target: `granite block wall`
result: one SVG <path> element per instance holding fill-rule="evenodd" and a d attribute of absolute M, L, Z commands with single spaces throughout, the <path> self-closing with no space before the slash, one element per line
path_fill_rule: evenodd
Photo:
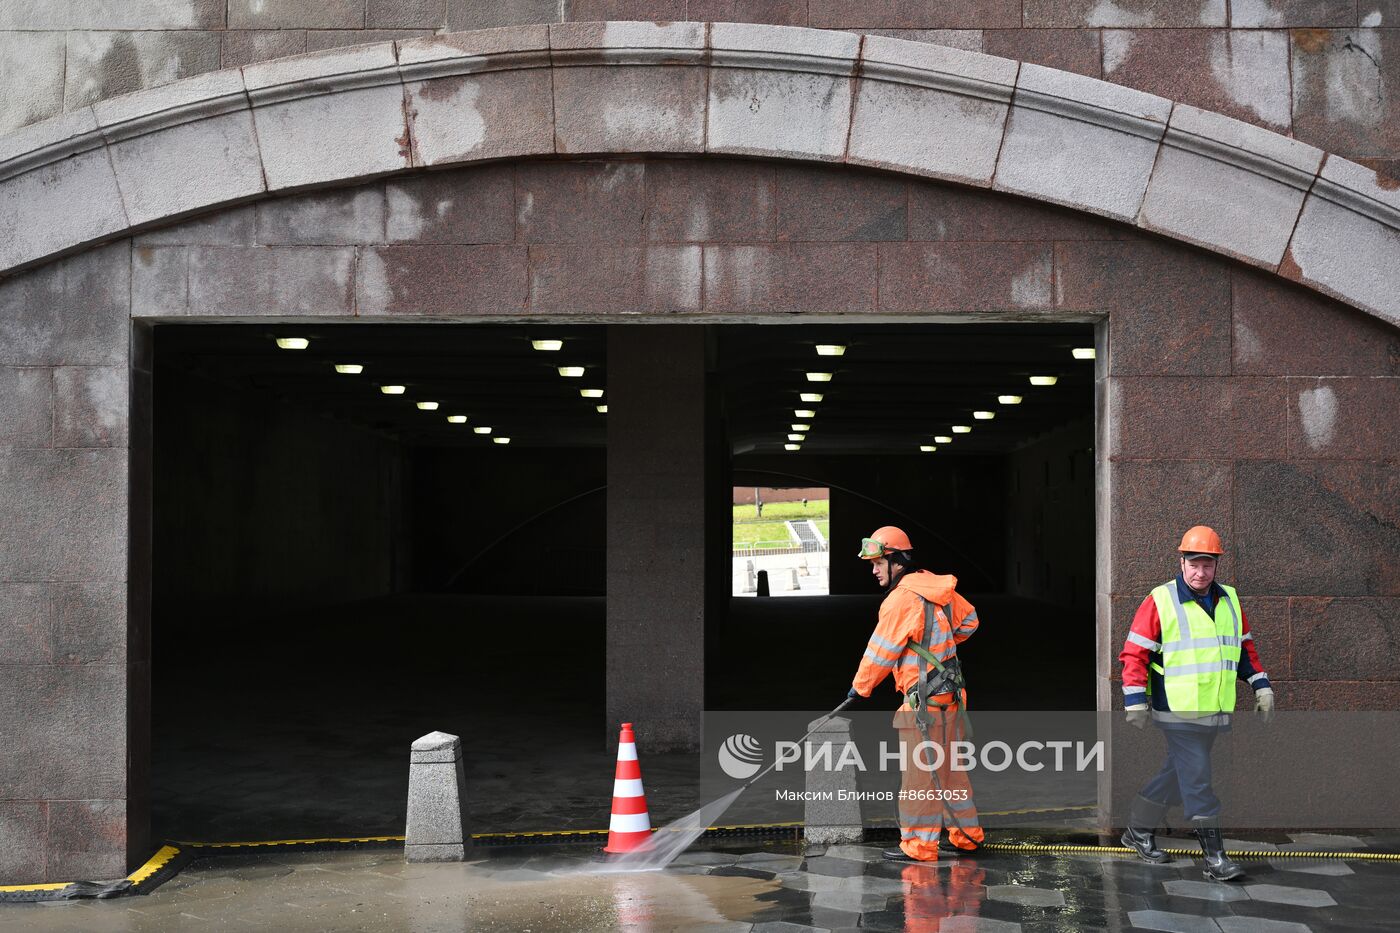
<path fill-rule="evenodd" d="M 1181 529 L 1199 521 L 1216 525 L 1230 549 L 1221 574 L 1240 586 L 1284 708 L 1394 708 L 1400 677 L 1392 663 L 1400 585 L 1400 434 L 1400 333 L 1392 326 L 1268 274 L 1121 226 L 1002 195 L 848 169 L 757 162 L 613 159 L 569 165 L 510 164 L 409 176 L 238 207 L 59 260 L 0 282 L 0 742 L 16 752 L 0 759 L 0 876 L 9 882 L 118 875 L 146 853 L 141 833 L 145 658 L 146 445 L 150 363 L 140 323 L 274 316 L 335 320 L 465 321 L 528 316 L 616 321 L 770 320 L 789 311 L 935 319 L 1099 322 L 1096 403 L 1098 688 L 1102 708 L 1119 702 L 1114 659 L 1133 609 L 1150 586 L 1170 575 Z M 693 517 L 645 546 L 618 552 L 608 566 L 610 589 L 627 575 L 704 552 L 704 346 L 697 329 L 618 328 L 610 356 L 610 449 L 639 472 L 609 492 L 609 529 L 626 537 L 642 503 L 663 496 Z M 637 603 L 610 603 L 610 719 L 669 696 L 653 746 L 689 743 L 700 704 L 704 570 L 687 564 L 675 579 L 675 654 L 645 672 L 620 660 L 640 651 L 652 614 Z M 655 385 L 670 387 L 660 428 Z"/>
<path fill-rule="evenodd" d="M 128 651 L 128 534 L 129 245 L 121 242 L 0 283 L 0 597 L 0 744 L 7 750 L 0 757 L 0 877 L 17 881 L 118 877 L 126 872 L 129 702 L 145 699 L 127 690 L 144 676 L 142 649 Z"/>

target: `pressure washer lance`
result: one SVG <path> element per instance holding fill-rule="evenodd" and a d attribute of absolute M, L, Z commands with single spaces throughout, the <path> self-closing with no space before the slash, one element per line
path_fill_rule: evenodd
<path fill-rule="evenodd" d="M 849 697 L 838 706 L 815 723 L 809 731 L 797 740 L 795 744 L 800 745 L 808 738 L 854 701 L 855 697 Z M 744 784 L 739 790 L 745 790 L 757 782 L 776 767 L 779 762 L 776 760 Z"/>

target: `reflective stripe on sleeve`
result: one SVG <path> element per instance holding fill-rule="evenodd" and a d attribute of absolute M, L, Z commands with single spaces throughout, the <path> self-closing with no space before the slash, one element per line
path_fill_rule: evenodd
<path fill-rule="evenodd" d="M 1267 679 L 1267 672 L 1259 672 L 1248 678 L 1246 682 L 1252 684 L 1261 679 Z"/>
<path fill-rule="evenodd" d="M 1127 637 L 1127 641 L 1151 651 L 1159 652 L 1163 650 L 1163 644 L 1152 640 L 1136 632 L 1130 632 Z"/>
<path fill-rule="evenodd" d="M 872 648 L 867 648 L 864 654 L 865 659 L 880 667 L 888 668 L 895 667 L 897 660 L 890 660 L 883 658 L 876 654 Z"/>
<path fill-rule="evenodd" d="M 904 644 L 896 644 L 888 641 L 876 634 L 872 634 L 869 639 L 869 645 L 897 654 L 904 650 Z"/>

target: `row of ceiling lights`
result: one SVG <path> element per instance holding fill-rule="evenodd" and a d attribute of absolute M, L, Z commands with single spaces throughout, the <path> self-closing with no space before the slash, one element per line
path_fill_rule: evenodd
<path fill-rule="evenodd" d="M 963 424 L 950 425 L 951 435 L 933 435 L 934 444 L 919 444 L 920 452 L 931 453 L 936 452 L 939 445 L 952 443 L 954 439 L 953 435 L 972 433 L 972 426 Z M 1050 387 L 1056 385 L 1059 378 L 1056 374 L 1028 375 L 1029 384 L 1033 387 Z M 1093 360 L 1097 353 L 1091 346 L 1086 348 L 1074 348 L 1070 351 L 1075 360 Z M 997 396 L 998 403 L 1005 406 L 1020 405 L 1023 401 L 1023 396 L 1014 394 L 1003 394 Z M 997 412 L 989 410 L 973 410 L 972 415 L 974 420 L 994 420 Z"/>
<path fill-rule="evenodd" d="M 808 421 L 798 421 L 790 424 L 791 431 L 786 436 L 785 451 L 798 452 L 812 426 Z M 950 425 L 951 435 L 934 435 L 935 444 L 919 444 L 919 451 L 929 453 L 936 452 L 938 444 L 951 444 L 954 435 L 971 433 L 972 425 Z M 847 347 L 843 345 L 815 345 L 818 356 L 840 357 L 845 354 Z M 1037 387 L 1054 386 L 1058 380 L 1057 375 L 1032 375 L 1028 377 L 1030 385 Z M 827 383 L 833 380 L 834 374 L 830 372 L 809 371 L 804 374 L 808 382 Z M 1076 347 L 1071 352 L 1075 360 L 1093 360 L 1097 356 L 1093 347 Z M 1004 405 L 1018 405 L 1024 400 L 1021 395 L 1004 394 L 997 397 L 998 403 Z M 973 420 L 992 420 L 997 416 L 993 410 L 977 410 L 972 412 Z M 823 394 L 807 392 L 799 396 L 804 403 L 814 404 L 823 400 Z M 799 419 L 813 419 L 817 413 L 815 409 L 794 409 L 794 416 Z"/>
<path fill-rule="evenodd" d="M 563 350 L 563 341 L 556 339 L 532 339 L 531 344 L 534 350 L 545 352 L 557 352 Z M 586 373 L 586 367 L 574 365 L 563 365 L 555 367 L 561 377 L 570 378 L 580 378 Z M 580 397 L 591 399 L 601 399 L 605 394 L 605 390 L 601 388 L 584 388 L 579 390 Z M 601 414 L 606 414 L 608 409 L 607 403 L 599 403 L 594 406 L 596 411 Z"/>
<path fill-rule="evenodd" d="M 297 351 L 309 349 L 310 344 L 309 337 L 278 337 L 275 341 L 279 349 Z M 332 365 L 336 373 L 344 375 L 361 375 L 364 371 L 364 364 L 352 363 L 337 363 Z M 406 386 L 393 384 L 381 384 L 379 388 L 382 394 L 394 396 L 406 394 Z M 417 409 L 425 411 L 437 411 L 441 404 L 436 401 L 420 401 L 415 402 Z M 461 414 L 447 415 L 447 422 L 454 424 L 467 424 L 468 416 Z M 473 426 L 473 433 L 480 435 L 490 435 L 494 432 L 491 426 Z M 507 445 L 511 443 L 511 437 L 498 435 L 491 439 L 495 445 Z"/>

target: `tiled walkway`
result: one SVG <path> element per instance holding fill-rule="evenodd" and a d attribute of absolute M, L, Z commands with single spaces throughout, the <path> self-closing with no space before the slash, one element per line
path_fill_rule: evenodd
<path fill-rule="evenodd" d="M 1290 859 L 1281 854 L 1245 863 L 1250 875 L 1242 884 L 1207 883 L 1191 859 L 1156 867 L 1118 856 L 993 854 L 915 865 L 885 862 L 877 846 L 834 846 L 801 853 L 794 843 L 691 849 L 663 872 L 599 875 L 596 854 L 585 848 L 478 850 L 467 864 L 407 865 L 394 850 L 245 856 L 198 861 L 149 896 L 104 902 L 0 906 L 0 930 L 152 930 L 260 927 L 291 932 L 316 930 L 527 930 L 695 930 L 779 933 L 820 930 L 929 931 L 1174 931 L 1178 933 L 1320 933 L 1331 931 L 1397 930 L 1400 924 L 1400 863 Z M 1231 847 L 1270 851 L 1396 851 L 1400 839 L 1376 835 L 1358 838 L 1301 834 L 1282 844 L 1231 842 Z"/>

